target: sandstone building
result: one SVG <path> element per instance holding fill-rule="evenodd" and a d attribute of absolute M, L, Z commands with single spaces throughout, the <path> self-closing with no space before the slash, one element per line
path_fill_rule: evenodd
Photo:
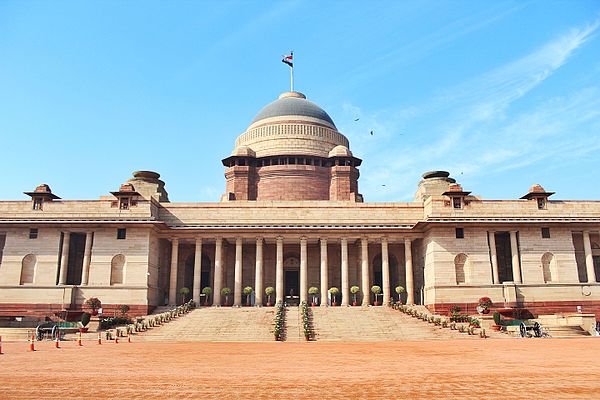
<path fill-rule="evenodd" d="M 219 203 L 171 203 L 158 173 L 139 170 L 116 190 L 97 200 L 62 200 L 45 184 L 26 194 L 30 200 L 0 202 L 0 318 L 52 316 L 62 310 L 79 311 L 87 298 L 99 297 L 108 313 L 119 304 L 128 304 L 134 314 L 144 314 L 158 306 L 182 302 L 179 289 L 189 287 L 191 298 L 202 303 L 201 288 L 213 288 L 208 303 L 222 304 L 221 288 L 230 287 L 234 306 L 244 303 L 243 287 L 253 287 L 252 302 L 266 305 L 265 287 L 275 287 L 274 300 L 281 300 L 292 293 L 307 301 L 309 287 L 319 287 L 319 304 L 327 305 L 329 287 L 340 287 L 342 306 L 352 302 L 350 286 L 359 286 L 358 300 L 361 306 L 374 303 L 371 286 L 380 285 L 386 303 L 398 285 L 406 287 L 403 302 L 423 304 L 440 313 L 455 303 L 473 310 L 479 297 L 489 296 L 496 305 L 523 306 L 536 313 L 575 312 L 578 306 L 585 312 L 600 314 L 600 201 L 555 201 L 540 185 L 533 185 L 520 200 L 484 200 L 465 190 L 444 171 L 427 172 L 417 186 L 414 201 L 403 203 L 364 203 L 358 187 L 360 160 L 351 153 L 348 139 L 338 130 L 329 115 L 299 92 L 287 92 L 261 110 L 244 133 L 237 138 L 232 154 L 224 159 L 226 189 Z"/>

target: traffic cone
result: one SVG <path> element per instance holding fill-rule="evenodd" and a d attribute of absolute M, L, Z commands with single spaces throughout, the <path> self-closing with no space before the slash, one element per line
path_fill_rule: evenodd
<path fill-rule="evenodd" d="M 98 337 L 97 341 L 100 346 L 102 344 L 101 333 L 98 333 Z"/>
<path fill-rule="evenodd" d="M 81 333 L 82 332 L 78 332 L 77 342 L 77 346 L 82 346 Z"/>
<path fill-rule="evenodd" d="M 132 334 L 128 333 L 128 343 L 132 343 L 131 340 L 131 335 Z"/>
<path fill-rule="evenodd" d="M 29 340 L 29 350 L 30 352 L 34 352 L 35 351 L 35 347 L 34 340 L 35 339 L 33 334 L 32 334 Z"/>
<path fill-rule="evenodd" d="M 118 344 L 119 342 L 119 334 L 118 329 L 115 334 L 115 344 Z"/>
<path fill-rule="evenodd" d="M 60 348 L 59 341 L 58 335 L 55 339 L 55 348 L 59 349 Z"/>

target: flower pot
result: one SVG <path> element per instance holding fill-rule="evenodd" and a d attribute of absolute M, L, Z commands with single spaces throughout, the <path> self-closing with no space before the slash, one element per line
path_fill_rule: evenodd
<path fill-rule="evenodd" d="M 311 307 L 316 307 L 316 303 L 314 302 L 312 302 L 311 305 Z"/>
<path fill-rule="evenodd" d="M 98 315 L 98 311 L 96 310 L 92 310 L 90 314 L 93 316 L 97 316 Z"/>
<path fill-rule="evenodd" d="M 80 327 L 79 330 L 80 333 L 87 333 L 89 328 L 87 327 Z"/>
<path fill-rule="evenodd" d="M 374 304 L 374 306 L 378 306 L 381 304 L 377 301 L 375 301 Z"/>
<path fill-rule="evenodd" d="M 357 306 L 357 302 L 355 301 L 353 301 L 352 304 L 352 306 Z"/>
<path fill-rule="evenodd" d="M 500 331 L 502 328 L 502 326 L 498 325 L 493 325 L 491 326 L 492 330 L 496 331 Z"/>
<path fill-rule="evenodd" d="M 336 302 L 332 302 L 332 307 L 336 307 L 337 305 L 337 303 Z"/>
<path fill-rule="evenodd" d="M 273 305 L 269 302 L 267 302 L 266 306 L 269 307 L 271 307 Z"/>

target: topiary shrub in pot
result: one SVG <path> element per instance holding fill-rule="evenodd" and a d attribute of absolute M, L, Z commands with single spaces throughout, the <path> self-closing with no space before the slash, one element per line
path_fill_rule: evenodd
<path fill-rule="evenodd" d="M 338 296 L 340 292 L 338 288 L 336 287 L 331 287 L 329 290 L 329 292 L 331 296 L 331 305 L 335 307 L 336 305 L 337 307 L 337 296 Z"/>
<path fill-rule="evenodd" d="M 375 296 L 375 300 L 374 304 L 375 306 L 379 306 L 378 297 L 381 293 L 381 287 L 377 285 L 373 285 L 375 286 L 372 286 L 371 291 Z"/>
<path fill-rule="evenodd" d="M 312 298 L 311 305 L 313 307 L 315 307 L 317 302 L 317 296 L 319 293 L 319 289 L 316 287 L 310 287 L 308 291 L 309 295 L 311 295 L 311 300 Z"/>
<path fill-rule="evenodd" d="M 84 312 L 81 317 L 81 323 L 82 327 L 78 328 L 81 333 L 85 333 L 88 331 L 88 327 L 87 326 L 89 323 L 91 318 L 91 314 L 86 312 Z"/>
<path fill-rule="evenodd" d="M 401 286 L 397 286 L 395 289 L 395 291 L 398 295 L 398 303 L 401 304 L 402 304 L 401 297 L 402 294 L 406 292 L 405 288 Z"/>
<path fill-rule="evenodd" d="M 212 288 L 210 287 L 205 287 L 202 289 L 202 293 L 205 295 L 204 304 L 206 306 L 208 306 L 209 302 L 209 298 L 212 293 Z"/>
<path fill-rule="evenodd" d="M 246 306 L 250 306 L 251 296 L 251 295 L 253 292 L 253 288 L 249 286 L 245 287 L 244 286 L 243 293 L 246 297 Z"/>
<path fill-rule="evenodd" d="M 227 287 L 225 287 L 221 289 L 221 295 L 224 296 L 225 296 L 225 304 L 223 305 L 227 306 L 228 304 L 228 300 L 229 296 L 231 293 L 231 289 Z"/>
<path fill-rule="evenodd" d="M 95 316 L 96 315 L 98 314 L 98 309 L 102 307 L 101 301 L 97 298 L 95 297 L 91 297 L 93 298 L 90 298 L 85 301 L 85 305 L 91 309 L 91 314 Z"/>
<path fill-rule="evenodd" d="M 352 292 L 353 297 L 352 306 L 357 306 L 357 293 L 361 292 L 360 291 L 360 288 L 357 286 L 352 286 L 350 289 L 351 294 Z"/>
<path fill-rule="evenodd" d="M 186 287 L 181 287 L 183 288 L 180 288 L 179 292 L 181 296 L 182 300 L 182 304 L 184 304 L 186 301 L 186 296 L 190 293 L 190 289 Z"/>
<path fill-rule="evenodd" d="M 272 287 L 270 286 L 265 288 L 265 293 L 267 296 L 267 306 L 269 306 L 269 307 L 273 305 L 271 302 L 271 296 L 275 293 L 275 289 Z"/>

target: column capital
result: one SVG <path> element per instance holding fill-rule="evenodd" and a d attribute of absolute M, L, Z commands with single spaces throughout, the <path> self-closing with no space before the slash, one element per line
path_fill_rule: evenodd
<path fill-rule="evenodd" d="M 203 238 L 196 238 L 195 241 L 196 244 L 202 244 L 203 240 Z"/>
<path fill-rule="evenodd" d="M 412 238 L 404 238 L 404 243 L 407 244 L 411 244 L 413 240 Z"/>
<path fill-rule="evenodd" d="M 277 236 L 276 239 L 277 242 L 283 242 L 283 237 L 281 236 Z"/>
<path fill-rule="evenodd" d="M 262 238 L 264 237 L 258 237 L 255 239 L 257 244 L 262 244 L 264 239 Z"/>
<path fill-rule="evenodd" d="M 325 245 L 327 244 L 327 240 L 329 239 L 326 238 L 320 238 L 319 240 L 322 245 L 325 244 Z"/>
<path fill-rule="evenodd" d="M 382 243 L 386 243 L 388 242 L 388 238 L 387 236 L 383 236 L 379 238 L 379 241 Z"/>
<path fill-rule="evenodd" d="M 369 241 L 368 237 L 364 236 L 361 236 L 360 241 L 361 239 L 361 243 L 366 243 L 364 242 L 368 243 Z"/>
<path fill-rule="evenodd" d="M 307 237 L 303 236 L 300 238 L 300 242 L 306 244 L 307 240 Z"/>
<path fill-rule="evenodd" d="M 179 241 L 179 239 L 175 237 L 171 237 L 170 240 L 172 243 L 178 243 Z"/>

